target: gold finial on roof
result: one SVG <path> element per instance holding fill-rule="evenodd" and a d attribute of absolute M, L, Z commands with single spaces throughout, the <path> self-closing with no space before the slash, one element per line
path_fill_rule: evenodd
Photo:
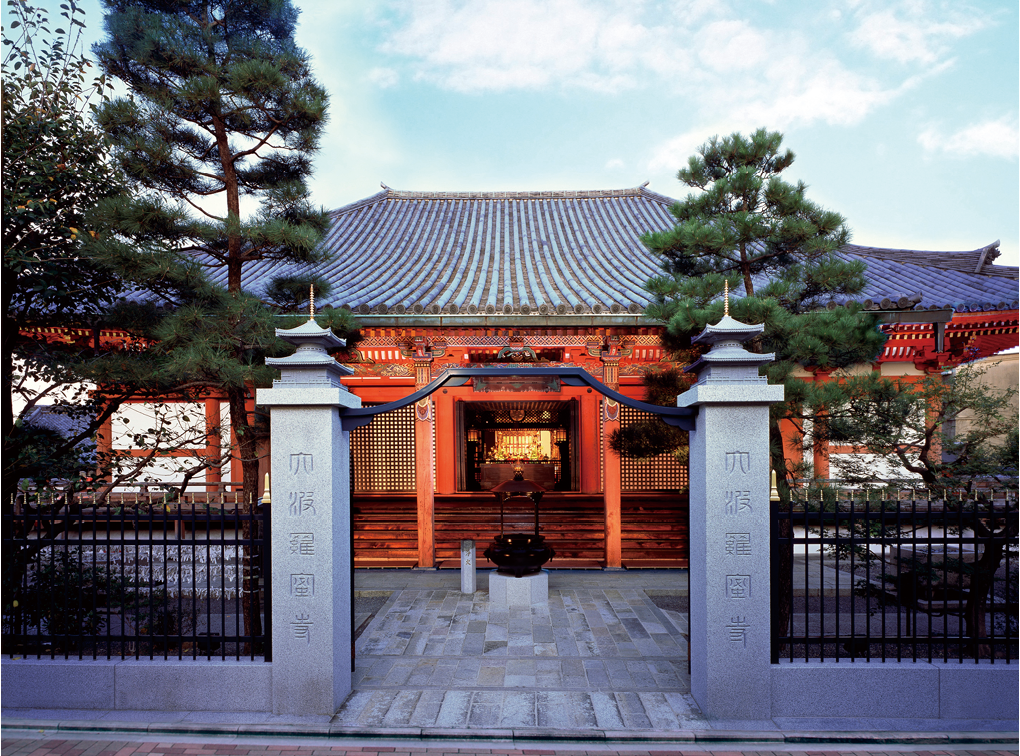
<path fill-rule="evenodd" d="M 310 284 L 310 291 L 309 314 L 309 320 L 314 321 L 315 312 L 314 295 L 314 284 Z"/>
<path fill-rule="evenodd" d="M 729 316 L 729 301 L 728 280 L 724 280 L 724 316 Z"/>

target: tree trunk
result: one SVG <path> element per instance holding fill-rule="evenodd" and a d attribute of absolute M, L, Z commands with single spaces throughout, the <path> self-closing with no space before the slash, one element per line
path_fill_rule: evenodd
<path fill-rule="evenodd" d="M 983 541 L 984 551 L 975 564 L 963 613 L 967 636 L 970 640 L 971 652 L 975 658 L 990 658 L 995 653 L 990 645 L 980 643 L 979 639 L 988 637 L 987 616 L 984 607 L 993 587 L 995 574 L 1001 563 L 1007 538 L 1011 538 L 1008 526 L 1003 531 L 994 531 L 976 521 L 974 531 Z"/>
<path fill-rule="evenodd" d="M 243 388 L 229 388 L 227 392 L 231 422 L 237 441 L 237 447 L 242 469 L 242 512 L 252 518 L 257 512 L 257 500 L 259 464 L 257 442 L 253 429 L 248 421 L 247 404 L 247 391 Z M 261 612 L 261 549 L 254 548 L 249 541 L 259 532 L 253 519 L 243 521 L 242 534 L 244 540 L 242 564 L 242 606 L 245 634 L 251 637 L 263 635 Z M 250 644 L 245 644 L 244 654 L 251 654 L 253 650 Z M 260 644 L 253 651 L 258 654 L 262 649 Z"/>
<path fill-rule="evenodd" d="M 776 639 L 787 634 L 789 629 L 792 615 L 792 581 L 793 565 L 792 522 L 791 518 L 779 518 L 779 513 L 784 507 L 789 512 L 790 505 L 789 492 L 785 501 L 771 502 L 772 515 L 771 542 L 772 551 L 771 570 L 771 591 L 772 595 L 771 608 L 772 662 L 777 663 L 783 648 Z M 778 424 L 773 422 L 770 426 L 770 438 L 773 449 L 781 450 L 773 455 L 773 465 L 778 481 L 786 481 L 787 470 L 782 450 L 782 438 Z"/>

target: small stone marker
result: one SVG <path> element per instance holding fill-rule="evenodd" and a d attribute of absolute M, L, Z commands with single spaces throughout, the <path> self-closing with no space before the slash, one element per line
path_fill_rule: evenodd
<path fill-rule="evenodd" d="M 476 549 L 474 540 L 466 539 L 461 541 L 461 592 L 467 594 L 473 594 L 476 590 Z"/>

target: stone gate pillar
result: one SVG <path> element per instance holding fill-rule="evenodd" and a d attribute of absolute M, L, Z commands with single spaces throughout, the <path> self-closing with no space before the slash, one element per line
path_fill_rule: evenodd
<path fill-rule="evenodd" d="M 697 373 L 698 383 L 677 398 L 678 407 L 698 407 L 695 430 L 690 437 L 690 596 L 691 692 L 705 715 L 712 719 L 759 720 L 770 719 L 770 512 L 769 405 L 783 400 L 783 386 L 771 386 L 758 373 L 758 365 L 772 361 L 774 355 L 753 354 L 741 345 L 763 331 L 763 327 L 743 324 L 725 315 L 718 324 L 708 326 L 693 342 L 710 344 L 712 349 L 687 370 Z"/>
<path fill-rule="evenodd" d="M 271 469 L 272 651 L 273 710 L 275 714 L 333 715 L 352 689 L 351 527 L 349 433 L 342 430 L 338 408 L 360 406 L 361 400 L 341 385 L 340 377 L 353 371 L 335 361 L 325 350 L 342 346 L 345 342 L 311 320 L 291 330 L 277 329 L 277 336 L 299 347 L 292 356 L 266 359 L 267 364 L 279 368 L 282 376 L 270 389 L 257 390 L 257 404 L 271 409 Z"/>

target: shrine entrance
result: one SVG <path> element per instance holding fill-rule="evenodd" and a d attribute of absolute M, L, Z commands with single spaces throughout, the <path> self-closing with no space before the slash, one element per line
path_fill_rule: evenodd
<path fill-rule="evenodd" d="M 525 478 L 539 484 L 549 491 L 578 491 L 577 467 L 578 404 L 575 400 L 559 401 L 534 401 L 463 401 L 455 403 L 456 423 L 456 461 L 457 491 L 462 492 L 489 491 L 501 483 L 513 478 L 515 467 L 521 467 Z"/>
<path fill-rule="evenodd" d="M 326 350 L 344 343 L 312 321 L 278 334 L 298 347 L 292 356 L 266 359 L 282 373 L 271 389 L 258 389 L 256 402 L 271 409 L 272 477 L 272 703 L 275 714 L 334 714 L 353 689 L 353 558 L 350 507 L 350 431 L 369 424 L 376 415 L 413 405 L 415 417 L 417 494 L 418 521 L 428 526 L 417 533 L 424 564 L 433 566 L 434 493 L 431 484 L 434 467 L 434 405 L 431 395 L 444 387 L 464 387 L 472 380 L 515 375 L 559 381 L 561 388 L 581 389 L 581 395 L 597 393 L 602 436 L 619 421 L 621 405 L 658 415 L 665 422 L 691 433 L 691 572 L 705 578 L 690 582 L 691 693 L 707 716 L 746 720 L 767 718 L 772 701 L 759 692 L 770 688 L 770 551 L 766 543 L 738 563 L 720 548 L 730 529 L 753 534 L 768 533 L 770 516 L 768 476 L 768 405 L 783 399 L 783 387 L 770 386 L 750 369 L 773 357 L 750 353 L 739 346 L 763 330 L 725 317 L 718 326 L 710 326 L 697 339 L 713 346 L 694 367 L 700 378 L 696 386 L 678 397 L 678 407 L 654 406 L 620 394 L 578 367 L 452 368 L 414 393 L 389 403 L 366 407 L 340 383 L 345 370 Z M 605 469 L 606 569 L 620 567 L 619 458 L 603 454 Z M 754 575 L 754 592 L 721 592 L 731 579 Z M 307 534 L 314 538 L 315 552 L 303 553 L 291 547 L 294 537 Z M 748 503 L 742 510 L 729 511 L 726 494 L 738 490 Z M 728 618 L 742 629 L 738 638 L 719 631 Z M 726 462 L 735 454 L 748 461 L 738 469 Z M 448 389 L 442 394 L 452 403 L 456 396 Z"/>

